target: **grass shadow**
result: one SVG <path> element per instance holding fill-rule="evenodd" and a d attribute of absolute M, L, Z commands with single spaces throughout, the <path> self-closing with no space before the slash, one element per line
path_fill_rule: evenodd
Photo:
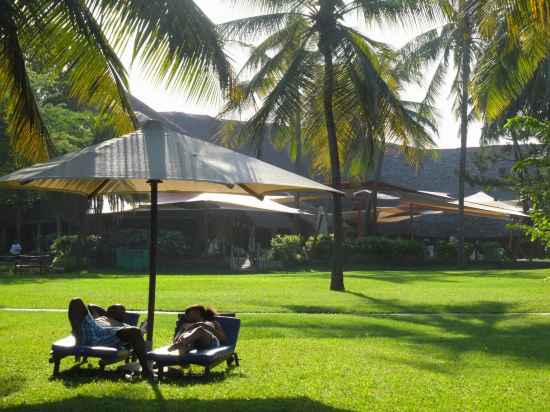
<path fill-rule="evenodd" d="M 289 324 L 276 319 L 254 322 L 254 328 L 272 328 L 271 336 L 290 334 L 294 336 L 322 338 L 390 338 L 426 347 L 428 351 L 432 348 L 441 349 L 452 358 L 459 358 L 463 355 L 474 352 L 480 352 L 524 361 L 534 366 L 546 365 L 550 364 L 550 353 L 547 349 L 547 345 L 550 340 L 550 321 L 543 317 L 538 317 L 528 323 L 513 319 L 524 319 L 530 315 L 514 314 L 514 304 L 488 301 L 479 302 L 468 305 L 435 305 L 409 304 L 394 300 L 387 300 L 371 297 L 359 292 L 347 291 L 352 295 L 360 297 L 380 306 L 388 308 L 388 313 L 368 313 L 360 314 L 337 311 L 333 313 L 350 315 L 350 317 L 334 318 L 325 322 L 318 317 L 316 323 L 306 319 L 303 324 Z M 324 313 L 328 308 L 323 307 L 291 305 L 285 307 L 297 313 Z"/>
<path fill-rule="evenodd" d="M 62 381 L 63 385 L 70 388 L 74 388 L 94 382 L 100 381 L 119 382 L 123 382 L 127 383 L 144 381 L 140 376 L 127 377 L 127 372 L 121 368 L 101 370 L 91 364 L 76 364 L 69 368 L 62 371 L 56 376 L 51 378 L 52 381 Z M 184 374 L 175 369 L 171 369 L 166 375 L 162 382 L 183 386 L 210 384 L 223 381 L 232 376 L 231 370 L 212 370 L 209 375 L 195 373 L 191 374 Z"/>
<path fill-rule="evenodd" d="M 196 411 L 205 412 L 209 411 L 240 412 L 277 412 L 281 411 L 294 412 L 312 411 L 319 412 L 346 412 L 346 409 L 336 408 L 306 397 L 282 398 L 220 399 L 211 400 L 195 399 L 168 400 L 162 397 L 162 386 L 155 390 L 155 399 L 129 399 L 122 397 L 105 396 L 101 397 L 79 396 L 65 400 L 46 402 L 34 405 L 24 405 L 5 408 L 4 411 L 32 412 L 37 411 L 45 412 L 62 411 L 100 411 L 104 412 L 129 410 L 150 411 Z"/>
<path fill-rule="evenodd" d="M 25 387 L 25 383 L 26 379 L 23 375 L 19 374 L 14 374 L 12 375 L 8 375 L 0 376 L 0 398 L 5 397 L 20 391 Z"/>

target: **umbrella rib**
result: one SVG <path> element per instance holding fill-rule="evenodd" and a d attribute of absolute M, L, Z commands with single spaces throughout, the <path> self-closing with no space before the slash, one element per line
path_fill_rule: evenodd
<path fill-rule="evenodd" d="M 102 181 L 90 195 L 88 195 L 88 199 L 94 198 L 105 186 L 109 183 L 110 179 L 106 179 Z"/>
<path fill-rule="evenodd" d="M 259 200 L 262 201 L 264 200 L 264 195 L 262 195 L 256 192 L 250 188 L 245 184 L 238 184 L 238 186 L 239 186 L 249 194 L 253 196 Z"/>

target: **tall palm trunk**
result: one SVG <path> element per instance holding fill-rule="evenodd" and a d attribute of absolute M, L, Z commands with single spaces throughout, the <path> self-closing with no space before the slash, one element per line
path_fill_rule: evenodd
<path fill-rule="evenodd" d="M 378 150 L 378 156 L 376 160 L 375 170 L 374 177 L 374 181 L 375 185 L 371 193 L 368 211 L 367 219 L 368 219 L 367 223 L 368 235 L 377 235 L 377 220 L 378 216 L 377 212 L 378 200 L 378 186 L 380 182 L 382 172 L 384 156 L 385 156 L 385 143 L 386 142 L 382 141 Z"/>
<path fill-rule="evenodd" d="M 458 244 L 458 265 L 464 265 L 465 261 L 465 227 L 464 206 L 466 165 L 467 155 L 468 120 L 469 94 L 469 87 L 471 71 L 470 67 L 471 59 L 471 31 L 469 18 L 467 13 L 464 18 L 463 45 L 461 66 L 462 76 L 460 111 L 461 124 L 460 129 L 460 137 L 461 143 L 459 169 L 459 186 L 458 193 L 459 201 Z M 465 2 L 462 2 L 463 8 Z"/>
<path fill-rule="evenodd" d="M 294 124 L 295 134 L 296 150 L 295 161 L 294 165 L 295 173 L 301 175 L 302 173 L 302 161 L 303 153 L 302 130 L 302 119 L 301 112 L 299 109 L 296 114 L 295 125 Z M 300 209 L 300 194 L 296 192 L 295 199 L 295 207 Z"/>
<path fill-rule="evenodd" d="M 338 190 L 341 190 L 341 183 L 340 162 L 338 152 L 338 145 L 333 110 L 333 76 L 332 53 L 324 53 L 325 67 L 324 92 L 324 108 L 328 139 L 330 154 L 332 181 L 332 186 Z M 333 207 L 334 241 L 331 280 L 330 289 L 340 291 L 344 289 L 342 251 L 343 235 L 343 227 L 342 200 L 340 194 L 333 194 Z"/>
<path fill-rule="evenodd" d="M 335 4 L 334 0 L 321 0 L 320 5 L 318 25 L 320 29 L 319 48 L 324 58 L 324 78 L 323 99 L 324 113 L 328 139 L 331 168 L 331 182 L 333 187 L 338 190 L 341 190 L 341 176 L 337 137 L 333 108 L 334 80 L 333 55 L 333 43 L 336 30 Z M 333 194 L 333 214 L 334 238 L 330 290 L 344 291 L 342 244 L 343 242 L 343 226 L 342 203 L 341 195 Z"/>

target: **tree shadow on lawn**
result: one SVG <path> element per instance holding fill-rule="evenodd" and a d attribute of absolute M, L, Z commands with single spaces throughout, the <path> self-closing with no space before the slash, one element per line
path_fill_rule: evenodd
<path fill-rule="evenodd" d="M 76 281 L 92 279 L 112 279 L 129 277 L 134 276 L 146 276 L 145 274 L 119 273 L 108 274 L 103 272 L 87 272 L 83 273 L 63 273 L 55 274 L 57 273 L 39 274 L 21 274 L 15 275 L 13 274 L 0 276 L 0 286 L 5 285 L 11 285 L 35 283 L 40 284 L 58 280 L 72 280 Z"/>
<path fill-rule="evenodd" d="M 348 410 L 332 407 L 307 397 L 283 398 L 218 399 L 214 400 L 187 399 L 167 400 L 160 396 L 161 388 L 156 393 L 158 398 L 151 400 L 145 399 L 141 400 L 127 399 L 122 397 L 102 396 L 98 392 L 98 397 L 84 396 L 79 396 L 69 399 L 42 403 L 34 405 L 25 405 L 10 407 L 2 410 L 7 411 L 29 412 L 39 411 L 43 412 L 64 411 L 89 411 L 100 412 L 129 410 L 150 411 L 198 411 L 202 412 L 209 411 L 240 412 L 267 412 L 292 411 L 301 412 L 305 411 L 326 412 L 344 412 Z"/>
<path fill-rule="evenodd" d="M 543 280 L 547 275 L 540 272 L 535 272 L 532 270 L 502 271 L 481 269 L 451 270 L 426 269 L 418 268 L 413 271 L 406 269 L 401 271 L 397 270 L 388 271 L 384 270 L 372 274 L 348 273 L 347 276 L 350 279 L 360 279 L 402 284 L 421 282 L 455 283 L 462 282 L 457 278 L 468 278 L 477 279 L 490 278 L 513 279 L 536 280 Z"/>
<path fill-rule="evenodd" d="M 514 304 L 499 302 L 481 302 L 470 305 L 440 305 L 404 304 L 395 300 L 382 300 L 351 292 L 390 309 L 393 314 L 366 314 L 357 316 L 356 320 L 346 318 L 327 321 L 312 325 L 308 322 L 303 324 L 267 323 L 266 327 L 275 327 L 282 331 L 286 328 L 298 330 L 301 337 L 334 338 L 393 338 L 419 345 L 443 349 L 451 358 L 456 359 L 470 352 L 479 352 L 499 356 L 510 357 L 537 366 L 550 364 L 550 352 L 547 348 L 550 337 L 550 319 L 539 317 L 530 319 L 538 321 L 507 324 L 502 322 L 517 319 L 528 319 L 528 316 L 513 315 Z M 302 307 L 294 305 L 286 307 L 298 313 L 308 312 L 312 313 L 315 309 L 310 306 Z"/>
<path fill-rule="evenodd" d="M 114 269 L 113 270 L 95 271 L 86 271 L 79 273 L 47 273 L 42 275 L 33 273 L 27 274 L 0 274 L 0 286 L 5 285 L 11 285 L 35 283 L 39 284 L 59 280 L 77 281 L 95 279 L 140 278 L 145 278 L 149 274 L 142 272 L 126 272 Z M 162 272 L 157 275 L 165 277 L 179 277 L 183 278 L 202 277 L 211 275 L 231 278 L 236 277 L 251 276 L 249 277 L 259 276 L 273 278 L 291 278 L 295 277 L 304 278 L 317 277 L 317 273 L 298 272 L 298 273 L 291 272 L 285 273 L 278 272 L 270 273 L 252 273 L 216 272 L 204 273 L 200 272 L 190 273 L 184 273 Z M 328 273 L 324 273 L 320 277 L 328 279 Z"/>
<path fill-rule="evenodd" d="M 122 382 L 127 383 L 144 381 L 139 376 L 132 379 L 126 377 L 126 372 L 118 368 L 112 369 L 101 370 L 92 366 L 86 367 L 82 364 L 78 364 L 60 372 L 57 376 L 49 378 L 53 381 L 61 381 L 67 388 L 74 388 L 94 382 L 108 381 L 111 382 Z M 179 386 L 201 385 L 205 385 L 223 381 L 235 377 L 242 377 L 243 373 L 232 373 L 234 370 L 222 370 L 222 369 L 211 371 L 209 375 L 204 375 L 201 367 L 201 374 L 197 373 L 197 369 L 193 370 L 193 374 L 187 373 L 185 375 L 178 370 L 170 369 L 166 374 L 162 382 L 172 384 Z"/>
<path fill-rule="evenodd" d="M 0 399 L 7 396 L 20 391 L 24 388 L 26 379 L 23 375 L 19 374 L 13 375 L 5 375 L 0 377 Z"/>

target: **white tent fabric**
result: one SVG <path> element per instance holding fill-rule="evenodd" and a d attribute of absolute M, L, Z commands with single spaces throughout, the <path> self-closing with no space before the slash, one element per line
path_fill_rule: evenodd
<path fill-rule="evenodd" d="M 214 193 L 160 193 L 158 201 L 159 205 L 184 203 L 203 202 L 234 206 L 236 209 L 249 210 L 294 214 L 308 214 L 307 212 L 280 204 L 273 200 L 268 196 L 261 200 L 251 196 Z"/>
<path fill-rule="evenodd" d="M 197 203 L 207 203 L 214 204 L 221 209 L 228 210 L 254 211 L 280 213 L 299 215 L 311 214 L 302 210 L 286 206 L 276 202 L 271 198 L 279 198 L 276 196 L 266 196 L 262 201 L 253 196 L 212 193 L 159 193 L 158 200 L 158 205 L 186 204 Z M 107 201 L 104 200 L 101 214 L 108 214 L 137 211 L 147 211 L 149 208 L 149 203 L 141 203 L 134 205 L 127 202 L 121 202 L 114 210 Z M 97 213 L 91 208 L 88 213 L 91 214 Z"/>
<path fill-rule="evenodd" d="M 400 198 L 399 197 L 377 192 L 377 199 L 382 200 L 397 200 Z M 370 195 L 371 195 L 373 191 L 368 189 L 364 189 L 353 193 L 353 196 Z"/>
<path fill-rule="evenodd" d="M 321 191 L 341 193 L 335 189 L 249 156 L 244 155 L 217 145 L 164 129 L 159 122 L 150 121 L 141 129 L 133 133 L 101 143 L 47 162 L 17 171 L 0 178 L 0 188 L 48 190 L 77 193 L 84 195 L 94 195 L 110 193 L 147 193 L 151 190 L 148 181 L 159 180 L 158 190 L 162 192 L 202 192 L 252 195 L 259 197 L 272 192 L 298 192 Z"/>
<path fill-rule="evenodd" d="M 458 201 L 447 193 L 423 191 L 419 191 L 401 187 L 381 182 L 376 182 L 377 191 L 397 197 L 400 199 L 399 209 L 403 209 L 404 213 L 417 212 L 421 210 L 425 210 L 440 211 L 448 213 L 458 213 Z M 471 196 L 465 198 L 465 214 L 471 216 L 487 217 L 508 220 L 514 217 L 528 217 L 522 212 L 521 208 L 515 207 L 503 202 L 499 202 L 484 192 L 479 192 Z M 374 182 L 366 185 L 368 189 L 375 186 Z"/>

